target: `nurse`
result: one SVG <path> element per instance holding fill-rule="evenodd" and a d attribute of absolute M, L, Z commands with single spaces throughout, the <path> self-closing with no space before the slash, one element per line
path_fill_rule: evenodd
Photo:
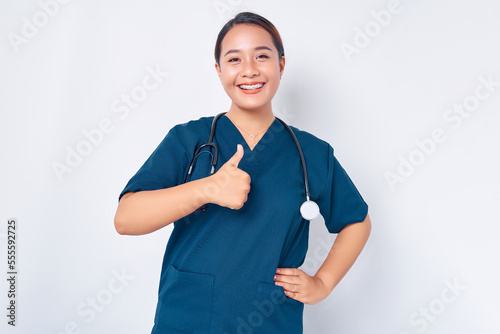
<path fill-rule="evenodd" d="M 273 115 L 272 100 L 276 93 L 285 67 L 284 49 L 278 32 L 271 22 L 255 13 L 243 12 L 228 22 L 219 33 L 215 49 L 215 68 L 225 91 L 231 100 L 229 110 L 217 122 L 213 141 L 218 145 L 218 160 L 214 174 L 210 174 L 213 149 L 206 148 L 196 160 L 192 175 L 184 182 L 196 148 L 207 142 L 214 116 L 205 117 L 174 126 L 120 194 L 115 220 L 115 227 L 119 234 L 130 235 L 147 234 L 174 223 L 163 260 L 153 334 L 168 333 L 302 333 L 303 304 L 315 304 L 326 298 L 349 270 L 362 250 L 370 234 L 371 226 L 367 205 L 349 177 L 334 155 L 334 150 L 328 143 L 304 131 L 291 127 L 302 147 L 307 165 L 311 199 L 317 202 L 329 232 L 338 235 L 327 258 L 313 277 L 300 270 L 307 251 L 309 222 L 301 217 L 299 208 L 304 200 L 304 179 L 298 150 L 291 136 Z"/>

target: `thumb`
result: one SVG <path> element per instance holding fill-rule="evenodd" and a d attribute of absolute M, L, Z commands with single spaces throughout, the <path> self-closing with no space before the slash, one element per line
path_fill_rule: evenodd
<path fill-rule="evenodd" d="M 234 167 L 238 167 L 238 165 L 242 158 L 244 154 L 244 152 L 243 148 L 241 144 L 238 144 L 236 153 L 229 159 L 227 163 L 234 166 Z"/>

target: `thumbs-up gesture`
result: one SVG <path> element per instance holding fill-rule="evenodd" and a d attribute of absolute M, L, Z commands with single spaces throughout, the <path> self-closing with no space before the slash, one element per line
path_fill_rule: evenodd
<path fill-rule="evenodd" d="M 210 202 L 215 204 L 233 209 L 240 209 L 247 200 L 250 189 L 250 184 L 251 180 L 250 175 L 237 167 L 244 154 L 244 151 L 242 145 L 238 144 L 236 153 L 214 174 L 210 177 L 212 182 L 210 183 L 216 188 L 211 190 Z"/>

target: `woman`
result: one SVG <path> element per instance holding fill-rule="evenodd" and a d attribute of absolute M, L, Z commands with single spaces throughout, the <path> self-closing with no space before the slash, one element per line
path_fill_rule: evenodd
<path fill-rule="evenodd" d="M 271 102 L 278 88 L 285 65 L 284 50 L 279 33 L 269 21 L 255 13 L 243 12 L 228 22 L 219 33 L 215 50 L 215 67 L 225 91 L 232 101 L 229 111 L 220 117 L 215 126 L 214 142 L 218 145 L 218 160 L 214 174 L 210 174 L 213 149 L 206 147 L 196 159 L 193 171 L 185 182 L 196 148 L 208 141 L 214 117 L 206 117 L 173 127 L 121 193 L 114 225 L 120 234 L 137 235 L 150 233 L 174 222 L 174 228 L 169 239 L 164 257 L 153 333 L 302 333 L 303 304 L 316 304 L 327 297 L 353 264 L 367 241 L 371 227 L 367 205 L 333 154 L 333 148 L 327 143 L 306 132 L 292 128 L 303 150 L 308 172 L 311 198 L 317 202 L 330 233 L 339 233 L 326 260 L 313 277 L 297 268 L 303 263 L 307 250 L 309 222 L 301 217 L 299 208 L 304 200 L 304 177 L 298 149 L 291 135 L 273 114 Z"/>

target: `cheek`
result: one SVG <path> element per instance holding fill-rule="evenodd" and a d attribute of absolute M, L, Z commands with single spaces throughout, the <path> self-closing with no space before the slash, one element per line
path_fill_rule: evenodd
<path fill-rule="evenodd" d="M 280 74 L 280 70 L 279 65 L 273 65 L 269 72 L 269 79 L 272 80 L 274 86 L 278 86 L 280 82 L 281 77 Z"/>
<path fill-rule="evenodd" d="M 274 63 L 272 64 L 268 64 L 266 71 L 268 75 L 268 77 L 273 79 L 280 78 L 280 68 L 279 63 Z"/>
<path fill-rule="evenodd" d="M 233 90 L 233 85 L 232 81 L 228 80 L 227 80 L 223 82 L 223 87 L 226 92 L 226 93 L 231 94 Z"/>
<path fill-rule="evenodd" d="M 233 71 L 232 71 L 225 69 L 222 73 L 221 79 L 224 86 L 228 85 L 228 86 L 233 84 L 235 79 L 235 75 L 234 75 Z"/>

